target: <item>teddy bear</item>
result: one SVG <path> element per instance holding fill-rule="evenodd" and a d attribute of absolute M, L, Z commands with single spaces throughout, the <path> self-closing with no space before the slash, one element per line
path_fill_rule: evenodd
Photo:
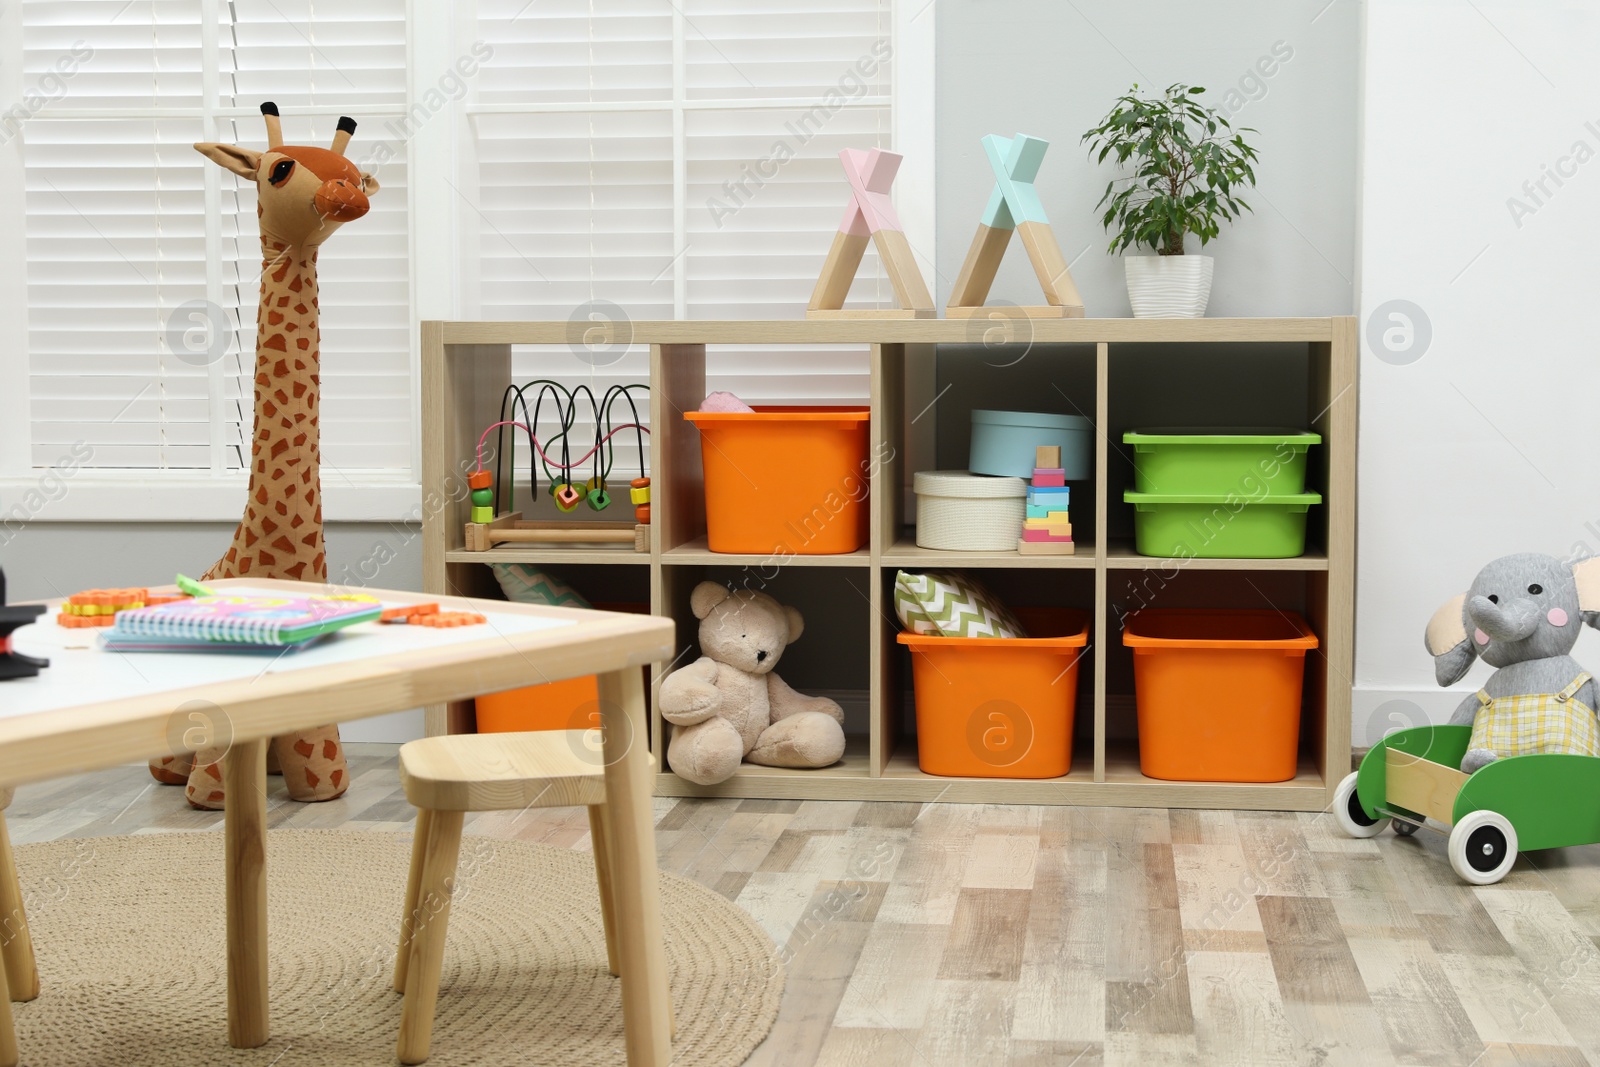
<path fill-rule="evenodd" d="M 781 605 L 768 594 L 746 589 L 735 590 L 707 580 L 691 592 L 690 605 L 699 625 L 700 659 L 663 679 L 657 699 L 664 718 L 674 726 L 667 754 L 673 772 L 700 785 L 714 785 L 732 777 L 743 759 L 765 766 L 818 769 L 840 760 L 845 746 L 842 710 L 834 700 L 795 693 L 774 671 L 786 646 L 800 638 L 804 619 L 795 607 Z"/>

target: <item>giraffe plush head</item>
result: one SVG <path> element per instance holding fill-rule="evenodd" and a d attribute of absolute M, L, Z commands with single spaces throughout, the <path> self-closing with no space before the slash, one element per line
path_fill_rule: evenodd
<path fill-rule="evenodd" d="M 378 191 L 379 185 L 370 173 L 361 172 L 342 154 L 357 125 L 350 117 L 340 117 L 331 148 L 282 145 L 281 121 L 275 103 L 261 104 L 268 130 L 268 149 L 264 152 L 221 143 L 196 143 L 196 150 L 230 171 L 257 184 L 261 235 L 294 247 L 318 246 L 343 224 L 361 217 L 370 209 L 369 197 Z"/>

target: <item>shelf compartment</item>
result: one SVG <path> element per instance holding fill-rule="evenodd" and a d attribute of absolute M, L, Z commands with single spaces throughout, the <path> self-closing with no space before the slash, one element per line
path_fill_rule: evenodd
<path fill-rule="evenodd" d="M 1076 542 L 1076 554 L 1065 556 L 1025 556 L 1015 552 L 955 551 L 922 548 L 916 545 L 913 532 L 909 528 L 882 555 L 880 562 L 885 567 L 991 568 L 1000 567 L 1023 568 L 1071 568 L 1094 569 L 1097 559 L 1094 546 L 1087 542 Z"/>
<path fill-rule="evenodd" d="M 1267 559 L 1255 558 L 1186 558 L 1145 556 L 1135 552 L 1133 539 L 1112 539 L 1106 548 L 1106 567 L 1113 569 L 1165 569 L 1175 566 L 1181 569 L 1236 571 L 1327 571 L 1328 559 L 1326 552 L 1319 549 L 1309 549 L 1299 557 Z"/>
<path fill-rule="evenodd" d="M 701 536 L 662 553 L 662 562 L 667 565 L 764 566 L 779 568 L 792 566 L 837 567 L 867 566 L 870 561 L 869 551 L 865 547 L 849 553 L 822 555 L 801 555 L 719 553 L 709 550 L 706 536 Z"/>

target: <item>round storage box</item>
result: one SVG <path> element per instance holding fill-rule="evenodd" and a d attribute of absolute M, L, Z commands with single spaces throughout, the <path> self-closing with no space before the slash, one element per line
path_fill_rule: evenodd
<path fill-rule="evenodd" d="M 1036 447 L 1056 445 L 1061 448 L 1061 464 L 1066 481 L 1085 480 L 1091 477 L 1091 421 L 1081 416 L 976 409 L 971 412 L 972 425 L 969 470 L 976 474 L 1031 479 L 1035 467 Z"/>
<path fill-rule="evenodd" d="M 914 489 L 917 499 L 917 521 L 916 544 L 922 548 L 964 551 L 1015 551 L 1025 517 L 1026 482 L 1016 477 L 988 477 L 964 471 L 922 471 L 914 474 Z"/>

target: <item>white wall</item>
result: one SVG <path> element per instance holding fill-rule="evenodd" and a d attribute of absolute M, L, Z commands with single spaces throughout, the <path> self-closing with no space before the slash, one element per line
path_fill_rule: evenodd
<path fill-rule="evenodd" d="M 1463 590 L 1483 563 L 1510 551 L 1600 552 L 1600 464 L 1586 406 L 1600 395 L 1600 350 L 1593 340 L 1593 304 L 1600 280 L 1600 72 L 1593 59 L 1600 40 L 1600 8 L 1593 4 L 1522 4 L 1492 0 L 1375 0 L 1367 7 L 1359 308 L 1365 335 L 1388 323 L 1386 303 L 1407 300 L 1432 340 L 1397 353 L 1364 342 L 1361 367 L 1360 491 L 1355 740 L 1359 746 L 1409 721 L 1442 720 L 1489 672 L 1481 664 L 1451 692 L 1436 689 L 1421 638 L 1436 605 Z M 1600 635 L 1586 633 L 1575 655 L 1600 670 Z M 1572 174 L 1544 188 L 1527 186 L 1558 165 Z"/>
<path fill-rule="evenodd" d="M 976 0 L 941 0 L 937 5 L 937 276 L 930 281 L 940 307 L 948 297 L 994 181 L 979 141 L 986 134 L 1028 133 L 1051 142 L 1036 185 L 1090 316 L 1129 316 L 1121 257 L 1110 257 L 1097 203 L 1114 171 L 1089 159 L 1080 139 L 1136 81 L 1144 92 L 1181 81 L 1207 88 L 1202 100 L 1229 115 L 1260 154 L 1257 191 L 1244 197 L 1255 208 L 1202 250 L 1217 259 L 1210 315 L 1219 316 L 1346 315 L 1354 310 L 1359 5 L 1353 0 L 1239 0 L 1198 6 L 1189 0 L 1016 0 L 1001 4 Z M 1044 302 L 1026 256 L 1015 241 L 1001 267 L 990 300 L 1026 305 Z M 1188 252 L 1202 252 L 1197 239 L 1190 238 Z"/>

